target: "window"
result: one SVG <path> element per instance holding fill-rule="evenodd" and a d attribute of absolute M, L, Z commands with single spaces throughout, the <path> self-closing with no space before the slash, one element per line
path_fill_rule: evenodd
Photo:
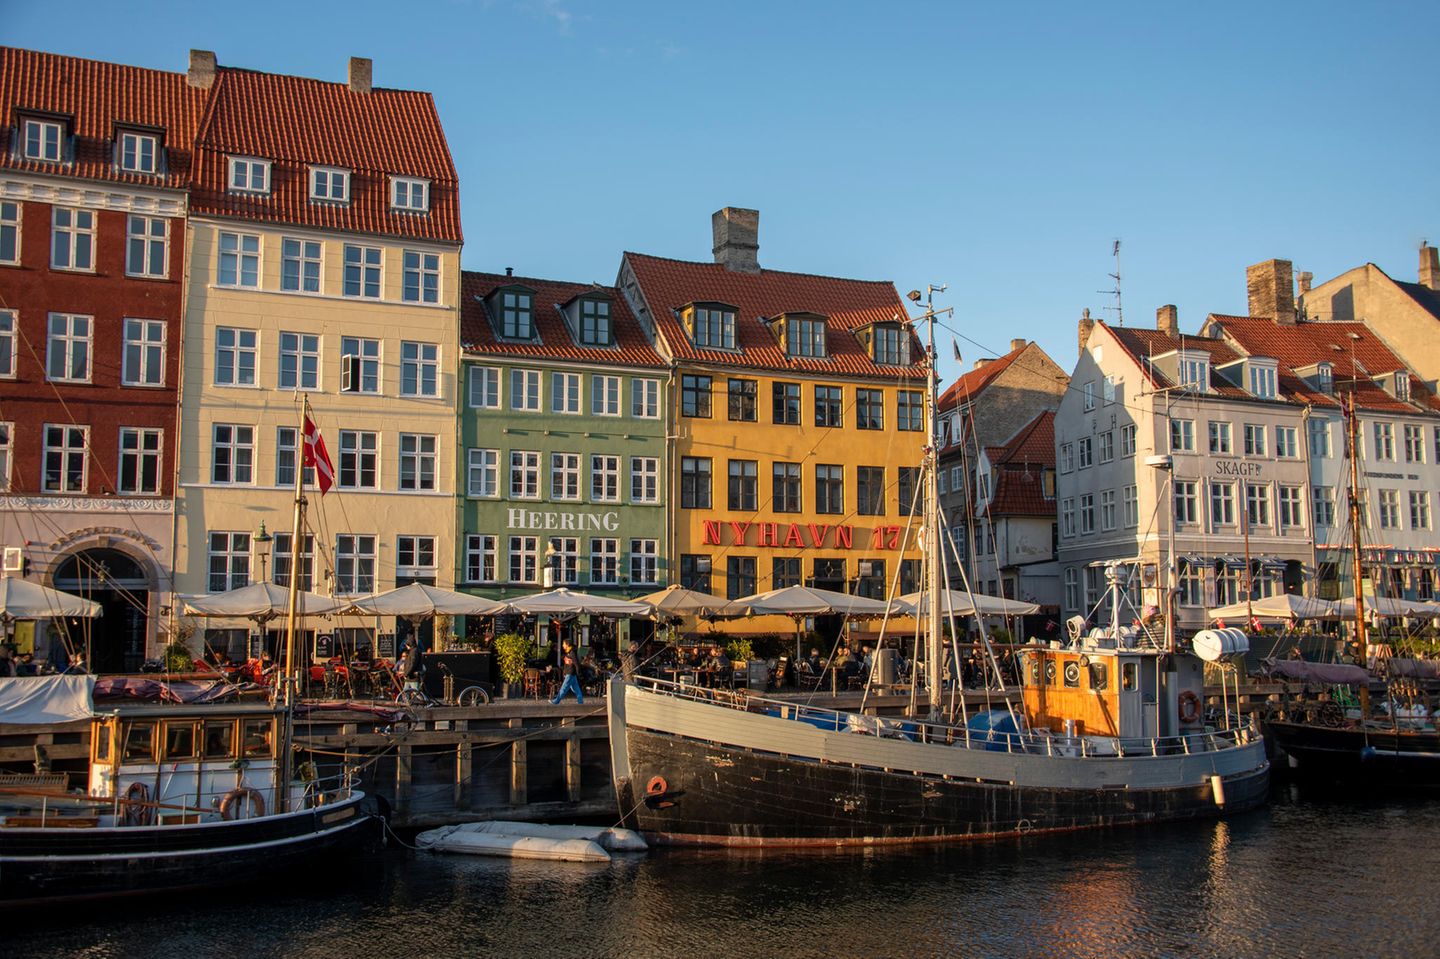
<path fill-rule="evenodd" d="M 1249 365 L 1249 382 L 1250 392 L 1258 398 L 1267 399 L 1275 399 L 1277 394 L 1276 381 L 1277 370 L 1273 367 Z"/>
<path fill-rule="evenodd" d="M 380 391 L 380 340 L 352 337 L 341 337 L 342 374 L 342 391 L 377 395 Z M 348 390 L 345 380 L 349 377 Z"/>
<path fill-rule="evenodd" d="M 1278 487 L 1279 520 L 1281 528 L 1299 528 L 1302 524 L 1301 487 L 1282 485 Z"/>
<path fill-rule="evenodd" d="M 219 255 L 217 263 L 217 285 L 246 288 L 258 288 L 260 267 L 260 239 L 258 235 L 221 232 L 218 239 Z"/>
<path fill-rule="evenodd" d="M 1060 445 L 1060 472 L 1067 473 L 1072 472 L 1075 468 L 1074 443 L 1065 443 Z"/>
<path fill-rule="evenodd" d="M 735 316 L 733 312 L 718 309 L 696 308 L 694 312 L 693 331 L 694 344 L 698 347 L 708 347 L 726 349 L 736 349 L 735 330 Z"/>
<path fill-rule="evenodd" d="M 684 554 L 680 555 L 680 584 L 685 588 L 701 592 L 709 592 L 711 588 L 711 558 L 707 555 Z"/>
<path fill-rule="evenodd" d="M 1178 580 L 1179 604 L 1183 606 L 1199 606 L 1204 605 L 1204 566 L 1181 560 L 1178 565 Z"/>
<path fill-rule="evenodd" d="M 1225 563 L 1217 564 L 1216 573 L 1216 602 L 1223 605 L 1232 604 L 1238 602 L 1243 593 L 1241 586 L 1243 571 L 1238 567 Z"/>
<path fill-rule="evenodd" d="M 681 457 L 681 508 L 706 509 L 711 508 L 711 462 L 710 458 L 690 457 Z"/>
<path fill-rule="evenodd" d="M 1083 410 L 1086 412 L 1093 411 L 1096 405 L 1095 394 L 1095 385 L 1094 381 L 1088 381 L 1083 384 Z"/>
<path fill-rule="evenodd" d="M 276 433 L 276 462 L 275 485 L 282 488 L 293 488 L 296 480 L 295 471 L 298 460 L 297 427 L 278 427 Z M 315 482 L 314 468 L 307 465 L 304 469 L 303 484 L 314 488 Z"/>
<path fill-rule="evenodd" d="M 408 341 L 401 341 L 401 371 L 400 392 L 403 397 L 438 397 L 438 356 L 439 348 L 437 344 Z"/>
<path fill-rule="evenodd" d="M 1079 496 L 1079 508 L 1080 530 L 1081 535 L 1093 533 L 1095 529 L 1095 501 L 1094 494 L 1087 493 Z"/>
<path fill-rule="evenodd" d="M 43 473 L 43 489 L 47 492 L 85 493 L 87 479 L 87 466 L 88 427 L 45 424 L 44 430 Z M 6 429 L 6 439 L 10 438 L 10 430 Z"/>
<path fill-rule="evenodd" d="M 292 533 L 274 533 L 272 547 L 271 583 L 282 586 L 289 586 L 292 563 L 294 559 L 292 545 Z M 297 588 L 301 590 L 311 590 L 313 586 L 314 556 L 314 535 L 307 534 L 302 537 L 302 548 L 299 566 L 296 572 Z"/>
<path fill-rule="evenodd" d="M 168 221 L 164 219 L 132 215 L 127 217 L 127 249 L 126 272 L 129 276 L 156 278 L 165 278 L 168 273 Z"/>
<path fill-rule="evenodd" d="M 621 379 L 617 376 L 594 374 L 591 378 L 592 393 L 591 406 L 593 415 L 619 417 L 621 410 Z"/>
<path fill-rule="evenodd" d="M 1409 374 L 1404 371 L 1397 371 L 1393 374 L 1394 391 L 1396 398 L 1403 401 L 1408 401 L 1411 395 Z"/>
<path fill-rule="evenodd" d="M 397 537 L 396 565 L 397 576 L 411 576 L 433 574 L 436 567 L 435 554 L 435 538 L 431 536 L 402 535 Z"/>
<path fill-rule="evenodd" d="M 498 577 L 498 539 L 495 535 L 481 534 L 466 534 L 466 581 L 470 583 L 482 583 L 495 582 Z"/>
<path fill-rule="evenodd" d="M 63 126 L 60 122 L 28 118 L 23 121 L 22 138 L 22 154 L 24 159 L 59 163 L 62 159 L 65 134 Z"/>
<path fill-rule="evenodd" d="M 786 337 L 787 355 L 794 357 L 803 357 L 822 358 L 826 356 L 825 322 L 823 318 L 801 317 L 786 317 Z"/>
<path fill-rule="evenodd" d="M 728 380 L 728 416 L 730 421 L 747 422 L 756 422 L 756 405 L 757 382 L 751 379 L 733 379 Z"/>
<path fill-rule="evenodd" d="M 48 318 L 47 358 L 46 363 L 47 379 L 53 382 L 89 382 L 91 375 L 90 365 L 91 347 L 91 317 L 78 315 L 51 313 Z"/>
<path fill-rule="evenodd" d="M 222 532 L 210 531 L 209 536 L 209 568 L 208 587 L 210 592 L 222 592 L 243 587 L 249 584 L 250 558 L 250 534 L 246 532 Z"/>
<path fill-rule="evenodd" d="M 1133 457 L 1136 452 L 1136 426 L 1133 424 L 1128 424 L 1121 427 L 1120 433 L 1121 441 L 1121 457 Z"/>
<path fill-rule="evenodd" d="M 685 374 L 682 377 L 681 396 L 682 416 L 710 418 L 711 414 L 711 377 Z"/>
<path fill-rule="evenodd" d="M 775 462 L 772 467 L 772 505 L 775 512 L 790 513 L 797 513 L 801 511 L 802 497 L 801 486 L 800 463 Z"/>
<path fill-rule="evenodd" d="M 1400 527 L 1399 500 L 1398 491 L 1394 489 L 1379 489 L 1378 494 L 1378 506 L 1379 526 L 1383 529 L 1395 529 Z"/>
<path fill-rule="evenodd" d="M 727 503 L 730 510 L 753 512 L 757 507 L 757 489 L 758 463 L 752 460 L 728 460 L 728 490 Z"/>
<path fill-rule="evenodd" d="M 727 558 L 727 599 L 736 599 L 754 594 L 756 590 L 756 561 L 754 556 L 732 556 Z"/>
<path fill-rule="evenodd" d="M 856 512 L 860 515 L 885 515 L 885 483 L 883 467 L 859 466 L 856 469 Z"/>
<path fill-rule="evenodd" d="M 1267 456 L 1266 430 L 1263 425 L 1255 424 L 1244 424 L 1244 453 L 1248 456 Z"/>
<path fill-rule="evenodd" d="M 510 536 L 508 542 L 509 570 L 509 581 L 523 583 L 535 583 L 537 579 L 538 538 L 534 536 Z"/>
<path fill-rule="evenodd" d="M 1190 480 L 1176 480 L 1174 484 L 1174 512 L 1176 524 L 1195 524 L 1198 520 L 1198 507 L 1197 482 Z"/>
<path fill-rule="evenodd" d="M 9 201 L 0 201 L 0 264 L 18 264 L 20 251 L 20 204 Z"/>
<path fill-rule="evenodd" d="M 511 369 L 510 408 L 515 411 L 538 412 L 540 408 L 540 372 L 536 370 Z"/>
<path fill-rule="evenodd" d="M 501 296 L 501 334 L 503 338 L 528 340 L 533 338 L 532 311 L 533 296 L 528 292 L 516 291 L 504 291 Z"/>
<path fill-rule="evenodd" d="M 1066 537 L 1073 537 L 1076 533 L 1075 510 L 1075 498 L 1064 498 L 1061 503 L 1061 523 L 1062 535 Z"/>
<path fill-rule="evenodd" d="M 815 425 L 821 427 L 839 427 L 843 425 L 842 414 L 842 388 L 833 386 L 815 386 Z"/>
<path fill-rule="evenodd" d="M 279 338 L 278 388 L 282 390 L 316 390 L 319 386 L 320 339 L 318 335 L 281 332 Z"/>
<path fill-rule="evenodd" d="M 654 457 L 630 457 L 631 503 L 658 503 L 658 459 Z"/>
<path fill-rule="evenodd" d="M 330 167 L 312 166 L 310 170 L 310 199 L 328 202 L 347 203 L 349 199 L 349 185 L 350 175 L 348 170 Z"/>
<path fill-rule="evenodd" d="M 413 491 L 432 491 L 436 489 L 436 437 L 431 435 L 400 433 L 399 489 Z"/>
<path fill-rule="evenodd" d="M 51 268 L 59 270 L 90 271 L 94 268 L 95 217 L 94 211 L 55 207 L 52 214 L 53 220 Z"/>
<path fill-rule="evenodd" d="M 815 467 L 815 478 L 816 490 L 815 509 L 817 513 L 844 514 L 844 498 L 843 467 L 839 465 L 819 464 Z"/>
<path fill-rule="evenodd" d="M 495 449 L 473 448 L 467 451 L 467 491 L 469 496 L 490 498 L 499 496 L 498 478 L 498 467 L 499 451 Z"/>
<path fill-rule="evenodd" d="M 13 460 L 13 447 L 12 443 L 13 431 L 13 423 L 0 422 L 0 491 L 9 491 L 12 485 L 11 476 L 11 467 Z"/>
<path fill-rule="evenodd" d="M 1210 485 L 1210 514 L 1211 524 L 1217 526 L 1230 526 L 1235 525 L 1235 514 L 1234 485 L 1230 483 L 1220 483 L 1212 481 Z"/>
<path fill-rule="evenodd" d="M 1376 459 L 1381 460 L 1393 461 L 1395 457 L 1393 423 L 1375 423 L 1373 427 L 1374 435 L 1374 449 Z"/>
<path fill-rule="evenodd" d="M 775 382 L 773 386 L 773 399 L 772 422 L 781 425 L 800 425 L 800 384 L 791 382 Z"/>
<path fill-rule="evenodd" d="M 165 321 L 133 319 L 128 318 L 124 320 L 124 343 L 122 365 L 122 384 L 130 386 L 164 386 L 165 332 Z"/>
<path fill-rule="evenodd" d="M 500 369 L 495 367 L 487 367 L 471 366 L 468 373 L 468 391 L 470 407 L 478 409 L 499 409 Z"/>
<path fill-rule="evenodd" d="M 611 305 L 607 300 L 580 300 L 579 308 L 580 322 L 580 341 L 582 345 L 608 346 L 613 344 L 611 321 Z"/>
<path fill-rule="evenodd" d="M 381 298 L 382 282 L 382 248 L 346 244 L 344 248 L 343 263 L 343 295 L 347 297 L 377 299 Z"/>
<path fill-rule="evenodd" d="M 1101 529 L 1107 531 L 1114 530 L 1116 526 L 1116 496 L 1114 490 L 1102 490 L 1100 496 Z"/>
<path fill-rule="evenodd" d="M 378 433 L 366 431 L 340 430 L 339 435 L 339 465 L 337 483 L 342 489 L 378 489 Z"/>
<path fill-rule="evenodd" d="M 884 396 L 881 390 L 864 389 L 856 388 L 856 428 L 862 430 L 880 430 L 884 429 L 883 414 Z"/>
<path fill-rule="evenodd" d="M 1103 464 L 1111 462 L 1114 457 L 1114 436 L 1113 431 L 1105 431 L 1099 435 L 1099 462 Z"/>
<path fill-rule="evenodd" d="M 321 293 L 322 244 L 318 241 L 297 239 L 287 237 L 282 239 L 281 290 L 314 293 Z"/>
<path fill-rule="evenodd" d="M 660 579 L 660 564 L 656 561 L 661 549 L 655 540 L 631 540 L 631 583 L 653 583 Z"/>
<path fill-rule="evenodd" d="M 1405 461 L 1409 463 L 1425 463 L 1425 448 L 1422 426 L 1406 424 L 1403 428 L 1403 436 L 1405 456 Z"/>
<path fill-rule="evenodd" d="M 1074 611 L 1083 615 L 1085 611 L 1082 605 L 1079 582 L 1079 569 L 1075 567 L 1067 567 L 1064 572 L 1065 607 L 1066 611 Z"/>
<path fill-rule="evenodd" d="M 217 327 L 216 337 L 215 384 L 222 386 L 256 386 L 257 347 L 258 337 L 256 330 L 239 328 Z"/>
<path fill-rule="evenodd" d="M 1275 427 L 1275 455 L 1282 458 L 1298 458 L 1299 454 L 1298 447 L 1297 432 L 1294 427 L 1279 426 Z"/>
<path fill-rule="evenodd" d="M 581 413 L 580 402 L 581 376 L 577 373 L 552 372 L 552 412 L 562 414 L 577 414 Z"/>
<path fill-rule="evenodd" d="M 920 471 L 919 467 L 910 467 L 902 466 L 897 468 L 898 515 L 904 516 L 913 515 L 922 510 L 922 505 L 916 502 L 916 496 Z"/>
<path fill-rule="evenodd" d="M 1195 452 L 1194 420 L 1184 419 L 1172 419 L 1170 424 L 1171 430 L 1171 452 Z"/>
<path fill-rule="evenodd" d="M 159 139 L 156 135 L 132 131 L 122 131 L 118 138 L 117 165 L 121 171 L 149 174 L 159 173 L 159 160 L 160 154 Z"/>
<path fill-rule="evenodd" d="M 213 425 L 212 483 L 247 485 L 253 483 L 254 428 L 250 426 L 217 423 Z"/>
<path fill-rule="evenodd" d="M 270 164 L 268 160 L 247 157 L 231 156 L 229 160 L 229 189 L 233 192 L 243 192 L 269 194 Z"/>
<path fill-rule="evenodd" d="M 619 540 L 612 538 L 593 538 L 591 542 L 590 577 L 591 583 L 612 585 L 619 583 Z"/>
<path fill-rule="evenodd" d="M 573 537 L 552 537 L 549 541 L 545 562 L 554 569 L 554 580 L 557 585 L 567 585 L 579 583 L 579 553 L 578 539 Z"/>
<path fill-rule="evenodd" d="M 1212 421 L 1209 424 L 1209 450 L 1211 454 L 1233 454 L 1232 423 Z"/>
<path fill-rule="evenodd" d="M 1268 485 L 1245 483 L 1246 512 L 1247 522 L 1250 528 L 1267 528 L 1271 525 L 1270 508 L 1270 490 Z"/>
<path fill-rule="evenodd" d="M 429 208 L 428 194 L 429 180 L 398 176 L 391 176 L 391 205 L 392 209 L 414 212 L 427 212 Z"/>
<path fill-rule="evenodd" d="M 1116 399 L 1116 378 L 1113 374 L 1108 374 L 1103 377 L 1102 384 L 1102 394 L 1104 405 L 1112 405 Z"/>
<path fill-rule="evenodd" d="M 1082 437 L 1077 441 L 1078 463 L 1079 469 L 1083 470 L 1091 467 L 1093 460 L 1092 447 L 1093 449 L 1093 442 L 1091 437 Z"/>
<path fill-rule="evenodd" d="M 1317 458 L 1331 458 L 1330 424 L 1328 420 L 1320 419 L 1311 419 L 1308 426 L 1310 449 L 1311 456 Z"/>
<path fill-rule="evenodd" d="M 1123 487 L 1123 525 L 1127 528 L 1134 528 L 1138 526 L 1138 491 L 1137 486 L 1132 484 Z"/>
<path fill-rule="evenodd" d="M 859 595 L 874 599 L 885 599 L 887 585 L 885 563 L 884 559 L 861 559 L 858 563 L 855 593 Z"/>
<path fill-rule="evenodd" d="M 580 456 L 576 453 L 551 453 L 551 498 L 560 501 L 578 501 L 580 497 Z"/>
<path fill-rule="evenodd" d="M 601 454 L 591 454 L 591 502 L 620 502 L 619 484 L 620 480 L 620 459 L 619 455 Z"/>
<path fill-rule="evenodd" d="M 376 547 L 377 537 L 373 535 L 351 534 L 339 534 L 337 538 L 335 561 L 335 590 L 337 594 L 358 594 L 375 592 Z"/>
<path fill-rule="evenodd" d="M 1316 527 L 1334 527 L 1335 511 L 1334 492 L 1331 487 L 1315 486 L 1312 490 L 1312 498 L 1314 521 Z"/>
<path fill-rule="evenodd" d="M 944 469 L 940 469 L 937 474 L 937 493 L 942 496 L 947 493 L 947 473 Z"/>
<path fill-rule="evenodd" d="M 908 331 L 898 326 L 882 326 L 875 327 L 874 334 L 873 359 L 876 363 L 882 365 L 910 365 L 910 337 Z"/>
<path fill-rule="evenodd" d="M 632 416 L 636 418 L 651 419 L 659 419 L 659 380 L 644 378 L 636 378 L 631 380 L 632 400 Z"/>
<path fill-rule="evenodd" d="M 922 393 L 918 391 L 906 390 L 898 390 L 897 395 L 897 429 L 904 431 L 923 431 L 923 414 L 924 406 Z"/>
<path fill-rule="evenodd" d="M 1433 433 L 1435 458 L 1435 462 L 1440 463 L 1440 426 L 1433 427 Z"/>
<path fill-rule="evenodd" d="M 1316 368 L 1315 379 L 1317 387 L 1321 392 L 1329 394 L 1333 392 L 1333 367 L 1327 363 L 1319 363 Z"/>
<path fill-rule="evenodd" d="M 801 560 L 797 557 L 782 557 L 772 559 L 772 589 L 778 589 L 801 584 Z"/>
<path fill-rule="evenodd" d="M 440 269 L 440 257 L 438 253 L 428 253 L 410 250 L 404 250 L 402 257 L 403 270 L 402 299 L 407 302 L 430 303 L 438 303 L 439 297 Z"/>
<path fill-rule="evenodd" d="M 510 497 L 516 499 L 540 499 L 540 454 L 536 451 L 512 450 L 510 456 Z"/>
<path fill-rule="evenodd" d="M 1209 364 L 1207 358 L 1183 357 L 1179 360 L 1178 366 L 1180 379 L 1179 384 L 1182 389 L 1199 392 L 1207 392 L 1209 387 Z"/>
<path fill-rule="evenodd" d="M 1410 490 L 1409 495 L 1410 529 L 1415 530 L 1427 530 L 1431 528 L 1430 517 L 1429 492 L 1422 490 Z"/>
<path fill-rule="evenodd" d="M 963 490 L 963 477 L 964 471 L 962 466 L 951 466 L 950 473 L 950 487 L 953 493 L 960 494 Z"/>

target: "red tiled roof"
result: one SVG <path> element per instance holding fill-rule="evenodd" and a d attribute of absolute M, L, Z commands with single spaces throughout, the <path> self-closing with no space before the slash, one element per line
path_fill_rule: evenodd
<path fill-rule="evenodd" d="M 1042 468 L 1032 466 L 1024 468 L 1006 468 L 995 472 L 995 490 L 987 511 L 993 517 L 1021 515 L 1044 516 L 1054 517 L 1056 510 L 1055 498 L 1045 498 L 1043 491 Z"/>
<path fill-rule="evenodd" d="M 182 74 L 0 46 L 0 167 L 26 172 L 183 189 L 190 176 L 193 147 L 207 92 L 189 86 Z M 71 118 L 74 141 L 72 162 L 57 164 L 21 160 L 15 156 L 16 110 L 55 114 Z M 163 129 L 167 172 L 159 176 L 120 172 L 115 168 L 114 145 L 116 124 Z"/>
<path fill-rule="evenodd" d="M 661 367 L 666 365 L 646 336 L 621 295 L 610 287 L 465 271 L 462 275 L 461 344 L 466 353 L 569 360 L 610 365 Z M 498 288 L 511 285 L 523 286 L 535 291 L 531 309 L 540 338 L 533 344 L 497 341 L 492 323 L 482 299 Z M 588 292 L 602 292 L 611 298 L 611 320 L 616 346 L 612 348 L 578 346 L 559 308 L 576 296 Z"/>
<path fill-rule="evenodd" d="M 191 204 L 193 212 L 306 225 L 318 228 L 456 242 L 462 240 L 457 176 L 432 96 L 425 92 L 375 88 L 367 93 L 352 92 L 346 84 L 230 68 L 219 68 L 197 140 L 196 176 Z M 272 160 L 271 192 L 268 197 L 227 192 L 227 158 L 233 154 Z M 312 163 L 350 169 L 350 201 L 347 205 L 309 201 L 308 168 Z M 389 176 L 393 174 L 430 180 L 430 211 L 425 214 L 390 210 Z"/>
<path fill-rule="evenodd" d="M 1046 410 L 1037 415 L 1000 448 L 998 457 L 992 457 L 992 464 L 1022 464 L 1054 467 L 1056 462 L 1054 424 L 1055 412 Z"/>
<path fill-rule="evenodd" d="M 950 410 L 959 404 L 973 399 L 1011 365 L 1016 361 L 1026 347 L 1021 347 L 997 359 L 992 359 L 980 367 L 964 374 L 943 391 L 937 403 L 937 408 L 942 411 Z"/>
<path fill-rule="evenodd" d="M 869 324 L 909 319 L 907 311 L 892 282 L 867 281 L 767 270 L 756 273 L 734 272 L 719 264 L 674 260 L 627 252 L 625 257 L 658 329 L 676 359 L 782 371 L 918 379 L 924 375 L 924 351 L 912 337 L 910 367 L 875 364 L 853 331 Z M 736 307 L 739 352 L 695 348 L 675 312 L 691 302 L 718 302 Z M 762 319 L 802 311 L 827 316 L 827 358 L 789 358 Z"/>

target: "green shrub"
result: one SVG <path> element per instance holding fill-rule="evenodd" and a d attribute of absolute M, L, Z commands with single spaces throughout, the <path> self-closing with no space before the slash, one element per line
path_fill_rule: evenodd
<path fill-rule="evenodd" d="M 165 647 L 162 655 L 165 672 L 190 672 L 194 667 L 194 661 L 192 652 L 181 642 L 172 642 Z"/>
<path fill-rule="evenodd" d="M 748 661 L 756 657 L 751 641 L 743 638 L 730 640 L 725 646 L 727 655 L 732 662 Z"/>
<path fill-rule="evenodd" d="M 508 683 L 518 683 L 522 681 L 531 647 L 530 637 L 511 632 L 496 636 L 495 646 L 498 668 L 502 679 Z"/>

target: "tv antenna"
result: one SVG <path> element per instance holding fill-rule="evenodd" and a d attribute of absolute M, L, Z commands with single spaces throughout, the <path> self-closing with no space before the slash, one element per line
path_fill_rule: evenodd
<path fill-rule="evenodd" d="M 1108 295 L 1113 295 L 1115 299 L 1115 305 L 1111 307 L 1104 307 L 1104 309 L 1115 312 L 1117 325 L 1123 327 L 1123 306 L 1121 292 L 1121 281 L 1120 254 L 1121 242 L 1118 238 L 1113 241 L 1112 254 L 1116 262 L 1115 272 L 1108 274 L 1114 281 L 1114 289 L 1096 292 Z"/>

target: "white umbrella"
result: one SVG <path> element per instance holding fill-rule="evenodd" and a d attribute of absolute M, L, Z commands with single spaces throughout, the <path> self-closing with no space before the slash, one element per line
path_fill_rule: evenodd
<path fill-rule="evenodd" d="M 102 611 L 99 604 L 67 593 L 24 580 L 8 578 L 0 579 L 0 619 L 6 620 L 51 618 L 56 617 L 99 617 Z"/>
<path fill-rule="evenodd" d="M 1241 602 L 1209 610 L 1209 619 L 1233 619 L 1244 620 L 1249 614 L 1264 619 L 1320 620 L 1337 619 L 1340 615 L 1338 604 L 1332 601 L 1288 593 L 1254 599 L 1248 604 Z"/>
<path fill-rule="evenodd" d="M 366 615 L 395 616 L 410 619 L 423 619 L 438 615 L 485 616 L 505 612 L 507 603 L 489 600 L 456 591 L 418 583 L 412 583 L 390 591 L 354 600 L 351 605 L 353 611 Z"/>
<path fill-rule="evenodd" d="M 663 590 L 640 597 L 638 601 L 647 603 L 654 607 L 655 612 L 675 616 L 715 614 L 720 613 L 728 604 L 727 600 L 711 594 L 688 589 L 676 583 Z"/>
<path fill-rule="evenodd" d="M 1434 612 L 1425 608 L 1431 604 L 1388 597 L 1366 597 L 1363 602 L 1364 609 L 1367 615 L 1375 615 L 1383 617 L 1434 616 Z M 1353 598 L 1346 598 L 1337 602 L 1340 617 L 1353 617 L 1355 613 L 1355 602 Z"/>
<path fill-rule="evenodd" d="M 941 591 L 938 610 L 946 615 L 967 616 L 973 615 L 988 616 L 1010 616 L 1031 615 L 1039 612 L 1040 607 L 1033 603 L 950 589 Z M 899 597 L 899 601 L 907 611 L 916 616 L 926 616 L 929 612 L 928 595 L 922 592 L 916 592 Z"/>
<path fill-rule="evenodd" d="M 613 617 L 649 616 L 654 608 L 649 603 L 570 591 L 564 587 L 544 592 L 537 593 L 504 602 L 505 608 L 512 613 L 532 615 L 541 614 L 567 616 L 586 614 Z"/>
<path fill-rule="evenodd" d="M 725 612 L 734 615 L 742 615 L 749 612 L 759 615 L 781 615 L 798 616 L 821 615 L 842 615 L 868 617 L 880 617 L 892 609 L 886 601 L 818 588 L 794 585 L 734 600 L 725 607 Z"/>
<path fill-rule="evenodd" d="M 256 583 L 228 591 L 181 598 L 186 614 L 206 617 L 227 617 L 248 618 L 262 624 L 271 619 L 288 615 L 289 590 L 272 583 Z M 300 590 L 297 597 L 297 614 L 301 616 L 315 616 L 332 614 L 347 607 L 350 602 Z"/>

